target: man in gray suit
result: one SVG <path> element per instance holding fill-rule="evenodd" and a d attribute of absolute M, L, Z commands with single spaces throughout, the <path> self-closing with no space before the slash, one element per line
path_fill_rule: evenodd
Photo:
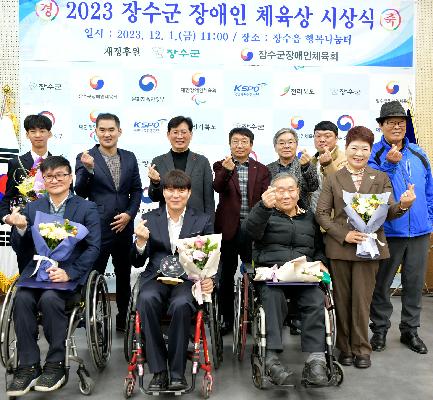
<path fill-rule="evenodd" d="M 153 159 L 148 173 L 150 183 L 148 192 L 149 196 L 152 201 L 159 201 L 161 207 L 165 202 L 163 195 L 161 177 L 171 170 L 178 169 L 184 171 L 191 179 L 192 183 L 191 192 L 191 196 L 188 202 L 188 206 L 209 214 L 214 215 L 215 208 L 214 199 L 214 193 L 212 185 L 213 177 L 211 168 L 208 159 L 204 156 L 190 151 L 189 146 L 192 136 L 193 123 L 190 117 L 178 116 L 171 119 L 168 124 L 167 137 L 171 144 L 171 148 L 169 152 L 158 156 Z"/>

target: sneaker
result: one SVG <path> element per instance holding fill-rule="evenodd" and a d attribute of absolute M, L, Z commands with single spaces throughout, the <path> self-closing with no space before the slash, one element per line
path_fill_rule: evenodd
<path fill-rule="evenodd" d="M 285 368 L 274 351 L 268 351 L 265 362 L 265 372 L 270 378 L 272 382 L 276 385 L 290 385 L 292 382 L 292 378 L 293 372 Z"/>
<path fill-rule="evenodd" d="M 312 359 L 310 362 L 306 362 L 302 373 L 302 377 L 304 381 L 311 385 L 323 386 L 327 385 L 328 381 L 327 372 L 327 367 L 326 362 L 320 359 Z"/>
<path fill-rule="evenodd" d="M 44 366 L 42 375 L 39 378 L 36 383 L 35 388 L 36 391 L 46 392 L 53 391 L 61 387 L 65 383 L 66 377 L 65 368 L 63 362 L 46 362 L 45 366 Z"/>
<path fill-rule="evenodd" d="M 15 397 L 24 395 L 29 392 L 31 388 L 35 386 L 36 382 L 42 373 L 40 365 L 38 364 L 31 366 L 20 366 L 15 370 L 13 379 L 8 386 L 6 392 L 7 396 L 11 397 Z"/>

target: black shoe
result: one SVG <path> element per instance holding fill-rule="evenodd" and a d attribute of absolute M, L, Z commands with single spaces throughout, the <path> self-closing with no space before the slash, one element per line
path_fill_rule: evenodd
<path fill-rule="evenodd" d="M 380 352 L 384 350 L 386 346 L 386 334 L 382 333 L 374 333 L 370 340 L 370 342 L 373 351 Z"/>
<path fill-rule="evenodd" d="M 167 389 L 168 383 L 168 378 L 167 371 L 160 371 L 162 372 L 155 373 L 149 384 L 148 389 L 150 391 L 159 391 Z"/>
<path fill-rule="evenodd" d="M 55 390 L 61 387 L 65 383 L 66 377 L 66 373 L 64 365 L 64 362 L 46 362 L 44 366 L 42 374 L 37 381 L 35 385 L 35 391 L 47 392 Z"/>
<path fill-rule="evenodd" d="M 278 357 L 275 352 L 269 352 L 266 357 L 265 366 L 265 371 L 266 375 L 270 377 L 271 381 L 276 385 L 288 385 L 292 383 L 292 378 L 293 372 L 285 368 L 281 363 Z"/>
<path fill-rule="evenodd" d="M 24 395 L 29 392 L 31 388 L 35 386 L 36 383 L 42 372 L 40 365 L 38 364 L 31 366 L 20 366 L 15 370 L 13 379 L 8 386 L 6 392 L 7 396 L 11 397 L 15 397 Z"/>
<path fill-rule="evenodd" d="M 341 352 L 338 358 L 338 362 L 342 365 L 345 366 L 349 366 L 353 365 L 353 356 L 354 355 Z"/>
<path fill-rule="evenodd" d="M 174 378 L 174 377 L 170 379 L 170 383 L 169 384 L 168 389 L 174 391 L 178 391 L 186 389 L 188 386 L 185 376 L 182 376 L 182 378 Z"/>
<path fill-rule="evenodd" d="M 405 332 L 401 334 L 400 341 L 402 343 L 409 347 L 412 351 L 422 354 L 427 354 L 428 350 L 426 346 L 416 332 Z"/>
<path fill-rule="evenodd" d="M 356 355 L 354 359 L 354 367 L 362 369 L 369 368 L 371 365 L 370 355 Z"/>
<path fill-rule="evenodd" d="M 306 362 L 302 373 L 302 379 L 306 382 L 311 385 L 316 385 L 320 386 L 329 384 L 328 383 L 327 370 L 327 366 L 325 361 L 320 359 L 313 359 L 309 362 Z"/>

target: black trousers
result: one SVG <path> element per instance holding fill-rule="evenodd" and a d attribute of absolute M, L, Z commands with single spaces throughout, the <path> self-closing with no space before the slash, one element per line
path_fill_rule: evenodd
<path fill-rule="evenodd" d="M 420 319 L 422 296 L 422 291 L 424 284 L 430 239 L 429 234 L 420 236 L 407 238 L 387 237 L 387 240 L 390 253 L 390 258 L 380 262 L 379 270 L 376 276 L 376 284 L 370 309 L 371 331 L 379 333 L 386 333 L 391 325 L 390 318 L 393 311 L 389 290 L 393 281 L 396 271 L 401 263 L 401 273 L 402 291 L 401 300 L 402 304 L 401 317 L 399 328 L 402 333 L 410 331 L 415 332 L 420 325 Z"/>
<path fill-rule="evenodd" d="M 282 333 L 284 321 L 288 312 L 287 297 L 296 299 L 301 318 L 301 347 L 303 352 L 325 352 L 325 334 L 324 295 L 321 289 L 317 286 L 269 286 L 263 283 L 258 283 L 257 287 L 265 313 L 266 337 L 266 345 L 267 349 L 279 351 L 283 351 L 283 344 Z"/>
<path fill-rule="evenodd" d="M 250 263 L 252 259 L 252 242 L 239 228 L 235 236 L 232 240 L 222 240 L 221 247 L 221 256 L 222 266 L 219 290 L 219 300 L 224 321 L 229 324 L 233 324 L 234 314 L 233 316 L 234 293 L 234 277 L 238 267 L 238 255 L 242 262 Z"/>
<path fill-rule="evenodd" d="M 126 236 L 121 236 L 110 242 L 101 244 L 101 248 L 99 256 L 95 263 L 94 269 L 98 271 L 99 273 L 104 274 L 110 254 L 112 257 L 112 261 L 116 278 L 116 301 L 118 310 L 117 323 L 122 323 L 123 325 L 126 319 L 127 309 L 131 291 L 130 284 L 131 265 L 130 258 L 130 254 L 132 242 L 132 236 L 128 235 Z"/>
<path fill-rule="evenodd" d="M 22 366 L 28 366 L 40 363 L 40 350 L 37 343 L 38 330 L 37 321 L 37 314 L 40 310 L 43 315 L 42 322 L 44 333 L 49 345 L 46 362 L 59 362 L 65 360 L 65 342 L 67 334 L 68 318 L 65 312 L 66 301 L 71 297 L 75 296 L 75 292 L 24 288 L 19 288 L 16 294 L 13 315 L 17 340 L 17 347 L 19 363 Z"/>
<path fill-rule="evenodd" d="M 141 326 L 145 341 L 146 354 L 150 372 L 155 373 L 167 370 L 167 360 L 171 378 L 180 378 L 184 376 L 187 358 L 187 351 L 192 317 L 195 309 L 191 288 L 193 283 L 189 281 L 179 284 L 175 286 L 164 284 L 156 280 L 150 280 L 141 286 L 137 302 L 137 306 L 141 320 Z M 167 334 L 168 336 L 168 348 L 167 350 L 160 325 L 161 317 L 167 313 L 171 318 Z"/>

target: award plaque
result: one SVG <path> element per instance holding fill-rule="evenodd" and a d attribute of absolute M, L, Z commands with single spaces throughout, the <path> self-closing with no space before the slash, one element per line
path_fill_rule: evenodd
<path fill-rule="evenodd" d="M 172 285 L 176 285 L 183 282 L 179 277 L 185 273 L 181 264 L 180 264 L 178 256 L 174 255 L 170 255 L 165 257 L 161 260 L 160 267 L 160 271 L 164 276 L 157 277 L 157 280 L 163 283 Z"/>

